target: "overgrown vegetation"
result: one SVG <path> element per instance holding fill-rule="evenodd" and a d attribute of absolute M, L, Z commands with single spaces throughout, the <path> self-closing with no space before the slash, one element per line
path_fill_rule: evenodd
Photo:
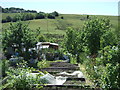
<path fill-rule="evenodd" d="M 4 51 L 8 50 L 5 48 L 10 47 L 14 45 L 18 45 L 18 51 L 21 52 L 22 48 L 22 42 L 24 47 L 28 52 L 28 49 L 34 47 L 35 43 L 40 41 L 45 42 L 43 41 L 58 42 L 60 43 L 63 50 L 63 51 L 58 54 L 61 55 L 61 53 L 65 53 L 69 54 L 71 59 L 70 63 L 77 64 L 75 63 L 80 63 L 84 65 L 87 73 L 88 74 L 90 79 L 94 82 L 95 86 L 95 87 L 99 87 L 107 90 L 114 89 L 120 89 L 120 85 L 119 80 L 120 82 L 119 75 L 120 64 L 119 60 L 120 56 L 120 52 L 119 39 L 120 41 L 119 34 L 119 28 L 115 28 L 113 22 L 110 22 L 111 20 L 105 17 L 106 18 L 101 17 L 97 17 L 95 18 L 91 16 L 86 16 L 87 19 L 81 19 L 85 21 L 86 22 L 82 25 L 80 20 L 81 16 L 79 15 L 71 19 L 71 22 L 69 19 L 73 16 L 65 15 L 61 15 L 65 17 L 63 18 L 65 19 L 59 20 L 58 14 L 56 12 L 48 14 L 44 17 L 44 13 L 40 12 L 42 13 L 36 14 L 38 19 L 45 18 L 45 17 L 50 15 L 51 19 L 52 17 L 51 16 L 56 16 L 57 20 L 56 19 L 57 23 L 56 26 L 53 19 L 51 20 L 48 19 L 49 23 L 50 26 L 46 28 L 50 28 L 52 32 L 56 31 L 57 33 L 58 34 L 49 33 L 46 31 L 48 33 L 40 34 L 42 29 L 45 33 L 45 28 L 38 28 L 39 29 L 32 30 L 28 28 L 28 25 L 25 25 L 20 22 L 14 24 L 12 23 L 9 28 L 3 31 L 3 41 Z M 45 60 L 38 62 L 38 67 L 41 68 L 48 67 L 49 63 Z M 35 25 L 40 26 L 39 24 L 41 24 L 45 27 L 44 25 L 48 26 L 47 25 L 47 23 L 43 21 L 39 20 L 39 22 L 36 20 L 34 21 Z M 28 79 L 27 83 L 21 73 L 21 79 L 25 82 L 24 84 L 26 88 L 30 87 L 28 83 L 28 82 L 31 83 Z M 58 35 L 59 31 L 58 30 L 64 31 L 64 33 L 66 29 L 66 34 L 62 35 Z M 53 60 L 54 56 L 50 52 L 51 57 L 50 58 L 48 54 L 48 60 Z M 24 13 L 23 17 L 26 18 L 30 17 L 29 15 L 25 14 Z M 27 55 L 28 61 L 29 53 L 20 53 L 24 55 L 28 54 Z M 7 17 L 8 21 L 12 19 L 9 17 Z M 15 87 L 19 87 L 19 85 L 13 84 L 17 86 L 12 86 Z M 57 24 L 57 30 L 53 30 L 53 28 L 55 29 Z M 79 23 L 74 23 L 74 19 L 76 22 L 80 22 Z M 18 16 L 18 21 L 21 16 Z M 21 83 L 20 82 L 19 79 L 17 82 Z M 20 83 L 20 88 L 22 86 Z M 40 22 L 44 22 L 45 23 L 40 23 Z M 49 22 L 54 22 L 54 24 L 52 23 Z M 76 27 L 79 26 L 81 25 L 81 27 Z M 26 74 L 26 71 L 23 73 Z M 37 27 L 36 27 L 31 27 L 33 28 Z M 24 18 L 23 21 L 25 20 Z M 59 40 L 57 39 L 60 38 Z"/>
<path fill-rule="evenodd" d="M 117 39 L 117 35 L 113 32 L 115 31 L 111 26 L 109 19 L 101 18 L 103 19 L 93 18 L 91 19 L 93 20 L 89 20 L 84 24 L 83 29 L 79 30 L 72 29 L 68 29 L 67 34 L 67 39 L 65 43 L 66 47 L 66 49 L 73 55 L 77 55 L 80 50 L 79 56 L 82 51 L 84 52 L 82 53 L 86 53 L 84 57 L 80 57 L 86 67 L 86 70 L 88 74 L 91 79 L 95 84 L 96 87 L 100 87 L 107 90 L 114 89 L 120 89 L 119 76 L 119 72 L 120 66 L 119 62 L 120 54 L 120 48 L 119 43 Z M 83 60 L 82 60 L 83 58 L 85 59 Z M 79 46 L 80 44 L 80 48 Z M 77 38 L 78 37 L 80 38 Z"/>
<path fill-rule="evenodd" d="M 43 87 L 41 86 L 37 87 L 39 86 L 33 87 L 34 84 L 39 84 L 37 85 L 41 84 L 45 84 L 49 82 L 48 81 L 44 79 L 43 79 L 40 77 L 44 75 L 44 73 L 40 72 L 38 73 L 40 74 L 34 74 L 33 76 L 32 71 L 34 71 L 34 68 L 32 68 L 28 67 L 27 62 L 23 61 L 24 62 L 18 63 L 16 68 L 9 67 L 8 71 L 7 69 L 7 74 L 9 78 L 8 79 L 6 83 L 7 84 L 3 84 L 5 85 L 0 88 L 6 89 L 4 88 L 8 89 L 17 90 L 22 90 L 20 89 L 25 90 L 25 89 L 30 90 L 32 89 L 35 88 L 37 89 L 37 88 L 39 89 Z"/>

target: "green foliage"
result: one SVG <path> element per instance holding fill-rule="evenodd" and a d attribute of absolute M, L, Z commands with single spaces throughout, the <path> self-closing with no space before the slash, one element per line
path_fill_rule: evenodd
<path fill-rule="evenodd" d="M 33 31 L 28 28 L 28 25 L 23 24 L 20 22 L 16 22 L 18 23 L 10 23 L 9 29 L 8 27 L 7 29 L 3 31 L 3 41 L 2 39 L 3 43 L 3 48 L 5 49 L 9 47 L 13 47 L 15 44 L 20 54 L 22 54 L 22 50 L 23 46 L 26 50 L 27 53 L 28 51 L 28 49 L 34 47 L 35 43 L 36 43 L 35 36 L 33 32 Z M 23 45 L 24 43 L 24 47 Z"/>
<path fill-rule="evenodd" d="M 48 14 L 47 18 L 51 19 L 55 19 L 55 16 L 52 14 Z"/>
<path fill-rule="evenodd" d="M 2 8 L 2 12 L 5 13 L 22 13 L 26 12 L 31 13 L 37 13 L 37 11 L 33 10 L 24 10 L 23 8 L 19 8 L 11 7 L 9 8 Z"/>
<path fill-rule="evenodd" d="M 35 75 L 34 76 L 30 74 L 34 69 L 32 68 L 27 67 L 27 62 L 23 61 L 22 63 L 19 63 L 16 69 L 11 67 L 9 68 L 7 74 L 9 77 L 8 81 L 7 79 L 8 86 L 7 87 L 8 89 L 17 90 L 22 90 L 20 89 L 25 90 L 25 89 L 29 90 L 33 89 L 33 84 L 39 84 L 37 85 L 41 84 L 45 84 L 48 83 L 47 80 L 39 78 L 44 75 L 43 74 L 41 71 L 39 74 Z M 37 86 L 36 86 L 36 88 L 41 88 Z"/>
<path fill-rule="evenodd" d="M 58 16 L 59 16 L 59 13 L 55 11 L 51 13 L 53 14 L 51 15 Z"/>
<path fill-rule="evenodd" d="M 72 28 L 68 28 L 67 32 L 66 33 L 66 38 L 65 45 L 68 52 L 72 54 L 77 56 L 77 62 L 81 62 L 79 60 L 79 56 L 80 54 L 83 50 L 83 45 L 84 43 L 82 39 L 82 34 L 80 30 L 76 30 Z"/>
<path fill-rule="evenodd" d="M 99 52 L 100 59 L 99 57 L 97 58 L 96 59 L 97 63 L 100 64 L 107 66 L 106 65 L 106 64 L 111 63 L 113 65 L 117 65 L 115 64 L 119 63 L 119 52 L 118 47 L 114 46 L 107 46 L 105 47 L 100 51 Z M 101 61 L 102 61 L 102 62 L 101 63 Z"/>
<path fill-rule="evenodd" d="M 106 67 L 102 68 L 101 72 L 101 76 L 99 80 L 100 82 L 101 87 L 107 89 L 107 90 L 112 89 L 120 89 L 120 85 L 119 80 L 120 82 L 119 75 L 119 70 L 120 64 L 113 65 L 109 63 L 105 65 L 107 66 Z"/>
<path fill-rule="evenodd" d="M 101 48 L 103 48 L 109 45 L 112 46 L 117 44 L 117 37 L 113 31 L 110 30 L 108 31 L 101 36 L 100 45 Z"/>
<path fill-rule="evenodd" d="M 88 20 L 89 21 L 85 23 L 83 29 L 84 37 L 84 41 L 85 41 L 88 48 L 91 54 L 92 55 L 97 53 L 98 51 L 99 49 L 100 51 L 100 44 L 101 36 L 108 31 L 109 31 L 110 27 L 110 23 L 109 19 L 103 19 L 105 18 L 100 19 L 94 18 L 96 19 Z"/>
<path fill-rule="evenodd" d="M 70 57 L 70 63 L 73 64 L 77 64 L 77 61 L 75 56 L 73 55 L 71 56 Z"/>
<path fill-rule="evenodd" d="M 96 83 L 96 86 L 98 86 L 104 89 L 110 90 L 111 89 L 120 89 L 120 85 L 119 80 L 120 82 L 119 75 L 120 75 L 119 70 L 120 65 L 119 63 L 120 53 L 119 48 L 118 48 L 114 46 L 112 47 L 108 46 L 106 47 L 102 50 L 99 52 L 99 56 L 98 57 L 93 59 L 94 58 L 88 58 L 85 62 L 86 66 L 86 70 L 89 75 L 89 77 L 94 81 L 92 82 Z"/>
<path fill-rule="evenodd" d="M 14 22 L 22 20 L 22 18 L 25 18 L 21 16 L 23 15 L 16 14 L 18 15 L 13 16 L 12 21 Z"/>
<path fill-rule="evenodd" d="M 37 37 L 38 39 L 37 38 L 38 42 L 46 42 L 47 41 L 45 36 L 44 35 L 40 35 Z"/>
<path fill-rule="evenodd" d="M 35 19 L 44 19 L 45 18 L 45 14 L 43 13 L 37 13 Z"/>
<path fill-rule="evenodd" d="M 42 69 L 40 68 L 46 68 L 50 66 L 50 62 L 45 60 L 41 60 L 43 61 L 39 61 L 37 64 L 38 68 Z"/>
<path fill-rule="evenodd" d="M 11 22 L 12 20 L 13 19 L 9 16 L 7 16 L 6 19 L 7 22 Z"/>
<path fill-rule="evenodd" d="M 5 23 L 8 21 L 6 19 L 1 19 L 3 20 L 0 22 Z"/>
<path fill-rule="evenodd" d="M 9 61 L 7 60 L 0 60 L 0 65 L 1 69 L 0 67 L 1 70 L 0 71 L 2 71 L 1 74 L 3 77 L 6 76 L 6 73 L 9 67 Z"/>
<path fill-rule="evenodd" d="M 35 18 L 33 14 L 29 13 L 24 13 L 22 14 L 21 15 L 21 20 L 24 21 L 29 20 L 33 20 Z"/>
<path fill-rule="evenodd" d="M 117 36 L 114 31 L 111 27 L 111 25 L 109 19 L 104 19 L 105 18 L 101 19 L 96 19 L 90 20 L 84 25 L 83 30 L 84 30 L 83 32 L 84 40 L 86 44 L 85 44 L 89 50 L 89 51 L 91 54 L 92 55 L 98 54 L 99 55 L 92 58 L 88 57 L 84 62 L 86 66 L 86 70 L 89 75 L 89 76 L 96 85 L 102 88 L 107 90 L 114 89 L 120 89 L 120 82 L 119 84 L 120 79 L 118 78 L 119 76 L 119 66 L 120 50 L 119 46 L 117 46 L 118 43 Z"/>
<path fill-rule="evenodd" d="M 62 17 L 61 15 L 61 19 L 64 19 L 63 15 Z"/>

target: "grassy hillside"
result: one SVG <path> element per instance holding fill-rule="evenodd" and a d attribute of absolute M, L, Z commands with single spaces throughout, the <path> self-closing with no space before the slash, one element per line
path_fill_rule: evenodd
<path fill-rule="evenodd" d="M 60 16 L 55 19 L 37 19 L 26 21 L 21 21 L 24 23 L 30 23 L 29 26 L 30 28 L 34 30 L 38 28 L 39 26 L 41 29 L 41 33 L 45 34 L 45 33 L 60 34 L 65 34 L 65 31 L 66 27 L 70 27 L 68 26 L 76 28 L 80 28 L 82 27 L 84 22 L 87 20 L 86 17 L 88 15 L 84 15 L 68 14 L 61 14 Z M 94 15 L 90 15 L 90 19 L 91 18 L 95 16 L 97 16 L 99 18 L 107 18 L 105 17 L 109 18 L 113 27 L 116 27 L 118 23 L 118 17 L 116 16 L 110 16 Z M 6 18 L 6 16 L 10 16 L 12 17 L 18 13 L 3 13 L 3 18 Z M 3 26 L 3 28 L 7 28 L 9 25 L 9 23 L 4 23 Z M 59 18 L 62 16 L 65 18 L 63 19 Z"/>

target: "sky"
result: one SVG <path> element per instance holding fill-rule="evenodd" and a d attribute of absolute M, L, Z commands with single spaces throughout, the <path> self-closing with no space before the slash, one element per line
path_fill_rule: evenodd
<path fill-rule="evenodd" d="M 65 14 L 83 14 L 100 15 L 118 15 L 118 3 L 120 0 L 0 0 L 0 6 L 4 7 L 2 8 L 12 7 L 23 8 L 27 10 L 29 9 L 30 10 L 37 10 L 38 12 L 41 11 L 46 13 L 50 13 L 54 11 L 57 11 L 58 13 Z"/>

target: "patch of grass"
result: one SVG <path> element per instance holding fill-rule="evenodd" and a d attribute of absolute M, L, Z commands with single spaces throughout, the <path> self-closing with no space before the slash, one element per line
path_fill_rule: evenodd
<path fill-rule="evenodd" d="M 86 79 L 86 85 L 94 86 L 94 84 L 89 78 L 89 76 L 86 71 L 85 66 L 84 64 L 79 64 L 80 70 L 82 72 Z"/>

